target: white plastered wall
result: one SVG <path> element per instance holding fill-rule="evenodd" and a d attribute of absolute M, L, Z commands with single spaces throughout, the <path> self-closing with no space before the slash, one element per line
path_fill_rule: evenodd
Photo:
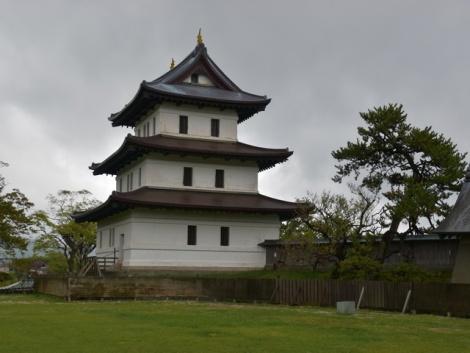
<path fill-rule="evenodd" d="M 123 266 L 130 268 L 166 267 L 203 268 L 261 268 L 265 266 L 265 249 L 257 245 L 266 239 L 275 239 L 279 238 L 280 221 L 277 215 L 250 214 L 219 212 L 138 209 L 120 216 L 103 220 L 98 223 L 98 232 L 107 233 L 112 226 L 116 228 L 116 240 L 119 233 L 125 234 Z M 187 225 L 197 225 L 197 245 L 187 245 Z M 220 230 L 222 226 L 230 228 L 230 246 L 220 246 Z M 97 255 L 108 249 L 97 249 Z"/>
<path fill-rule="evenodd" d="M 133 165 L 123 169 L 116 178 L 116 190 L 119 190 L 119 179 L 122 178 L 123 191 L 127 191 L 127 175 L 133 172 L 133 185 L 132 190 L 138 188 L 139 170 L 141 170 L 141 186 L 148 186 L 162 188 L 174 188 L 217 191 L 258 193 L 258 167 L 256 163 L 252 161 L 238 162 L 232 160 L 229 164 L 226 160 L 216 158 L 204 159 L 200 157 L 190 157 L 174 159 L 155 153 L 146 156 L 146 158 L 135 162 Z M 189 187 L 183 185 L 183 173 L 184 167 L 189 167 L 193 168 L 193 186 Z M 224 188 L 215 188 L 215 169 L 220 169 L 224 170 Z"/>
<path fill-rule="evenodd" d="M 162 134 L 187 138 L 210 139 L 210 140 L 237 141 L 237 130 L 238 116 L 235 110 L 230 109 L 224 110 L 209 107 L 201 108 L 190 105 L 182 105 L 178 106 L 170 103 L 163 103 L 155 108 L 155 110 L 144 117 L 136 124 L 135 130 L 136 136 L 138 129 L 143 137 L 144 126 L 148 123 L 150 136 L 154 134 L 154 121 L 155 123 L 155 134 Z M 188 134 L 179 134 L 179 115 L 188 116 Z M 220 137 L 211 137 L 211 119 L 220 119 Z"/>

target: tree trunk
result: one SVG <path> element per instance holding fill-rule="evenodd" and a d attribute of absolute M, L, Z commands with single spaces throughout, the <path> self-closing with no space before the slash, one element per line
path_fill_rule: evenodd
<path fill-rule="evenodd" d="M 383 264 L 386 258 L 390 256 L 391 255 L 390 250 L 391 245 L 393 240 L 398 234 L 398 229 L 401 222 L 401 219 L 394 217 L 392 220 L 390 227 L 382 236 L 382 250 L 380 256 L 378 260 Z"/>

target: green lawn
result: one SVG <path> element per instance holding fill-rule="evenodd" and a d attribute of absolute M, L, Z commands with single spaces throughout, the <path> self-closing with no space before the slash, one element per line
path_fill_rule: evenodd
<path fill-rule="evenodd" d="M 268 305 L 233 304 L 173 301 L 83 302 L 66 303 L 50 297 L 35 295 L 0 295 L 0 352 L 28 353 L 33 352 L 61 353 L 86 352 L 95 353 L 144 352 L 302 352 L 343 353 L 368 352 L 375 353 L 388 352 L 459 353 L 470 352 L 470 320 L 423 315 L 405 315 L 367 311 L 353 316 L 339 316 L 331 309 L 312 307 L 288 307 Z"/>

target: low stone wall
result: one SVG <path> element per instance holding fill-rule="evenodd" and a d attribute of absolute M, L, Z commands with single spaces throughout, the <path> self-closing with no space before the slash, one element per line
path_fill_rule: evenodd
<path fill-rule="evenodd" d="M 60 277 L 39 277 L 34 279 L 34 288 L 37 292 L 66 298 L 68 293 L 68 279 Z"/>
<path fill-rule="evenodd" d="M 266 301 L 271 300 L 275 287 L 275 280 L 244 279 L 190 278 L 154 278 L 146 276 L 140 277 L 112 277 L 106 278 L 92 277 L 76 278 L 40 277 L 35 280 L 35 288 L 38 292 L 75 300 L 106 299 L 141 299 L 164 298 L 198 298 L 211 300 Z"/>

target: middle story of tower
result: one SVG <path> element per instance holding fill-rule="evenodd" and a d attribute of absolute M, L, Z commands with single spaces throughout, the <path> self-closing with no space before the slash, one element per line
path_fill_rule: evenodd
<path fill-rule="evenodd" d="M 194 105 L 163 102 L 135 122 L 134 133 L 127 136 L 122 146 L 113 154 L 102 162 L 91 166 L 95 174 L 111 174 L 116 176 L 116 192 L 129 192 L 141 187 L 146 187 L 248 193 L 258 193 L 258 173 L 286 160 L 293 153 L 287 149 L 274 149 L 257 147 L 239 142 L 237 136 L 239 116 L 234 109 L 221 109 L 213 107 L 198 107 Z"/>

